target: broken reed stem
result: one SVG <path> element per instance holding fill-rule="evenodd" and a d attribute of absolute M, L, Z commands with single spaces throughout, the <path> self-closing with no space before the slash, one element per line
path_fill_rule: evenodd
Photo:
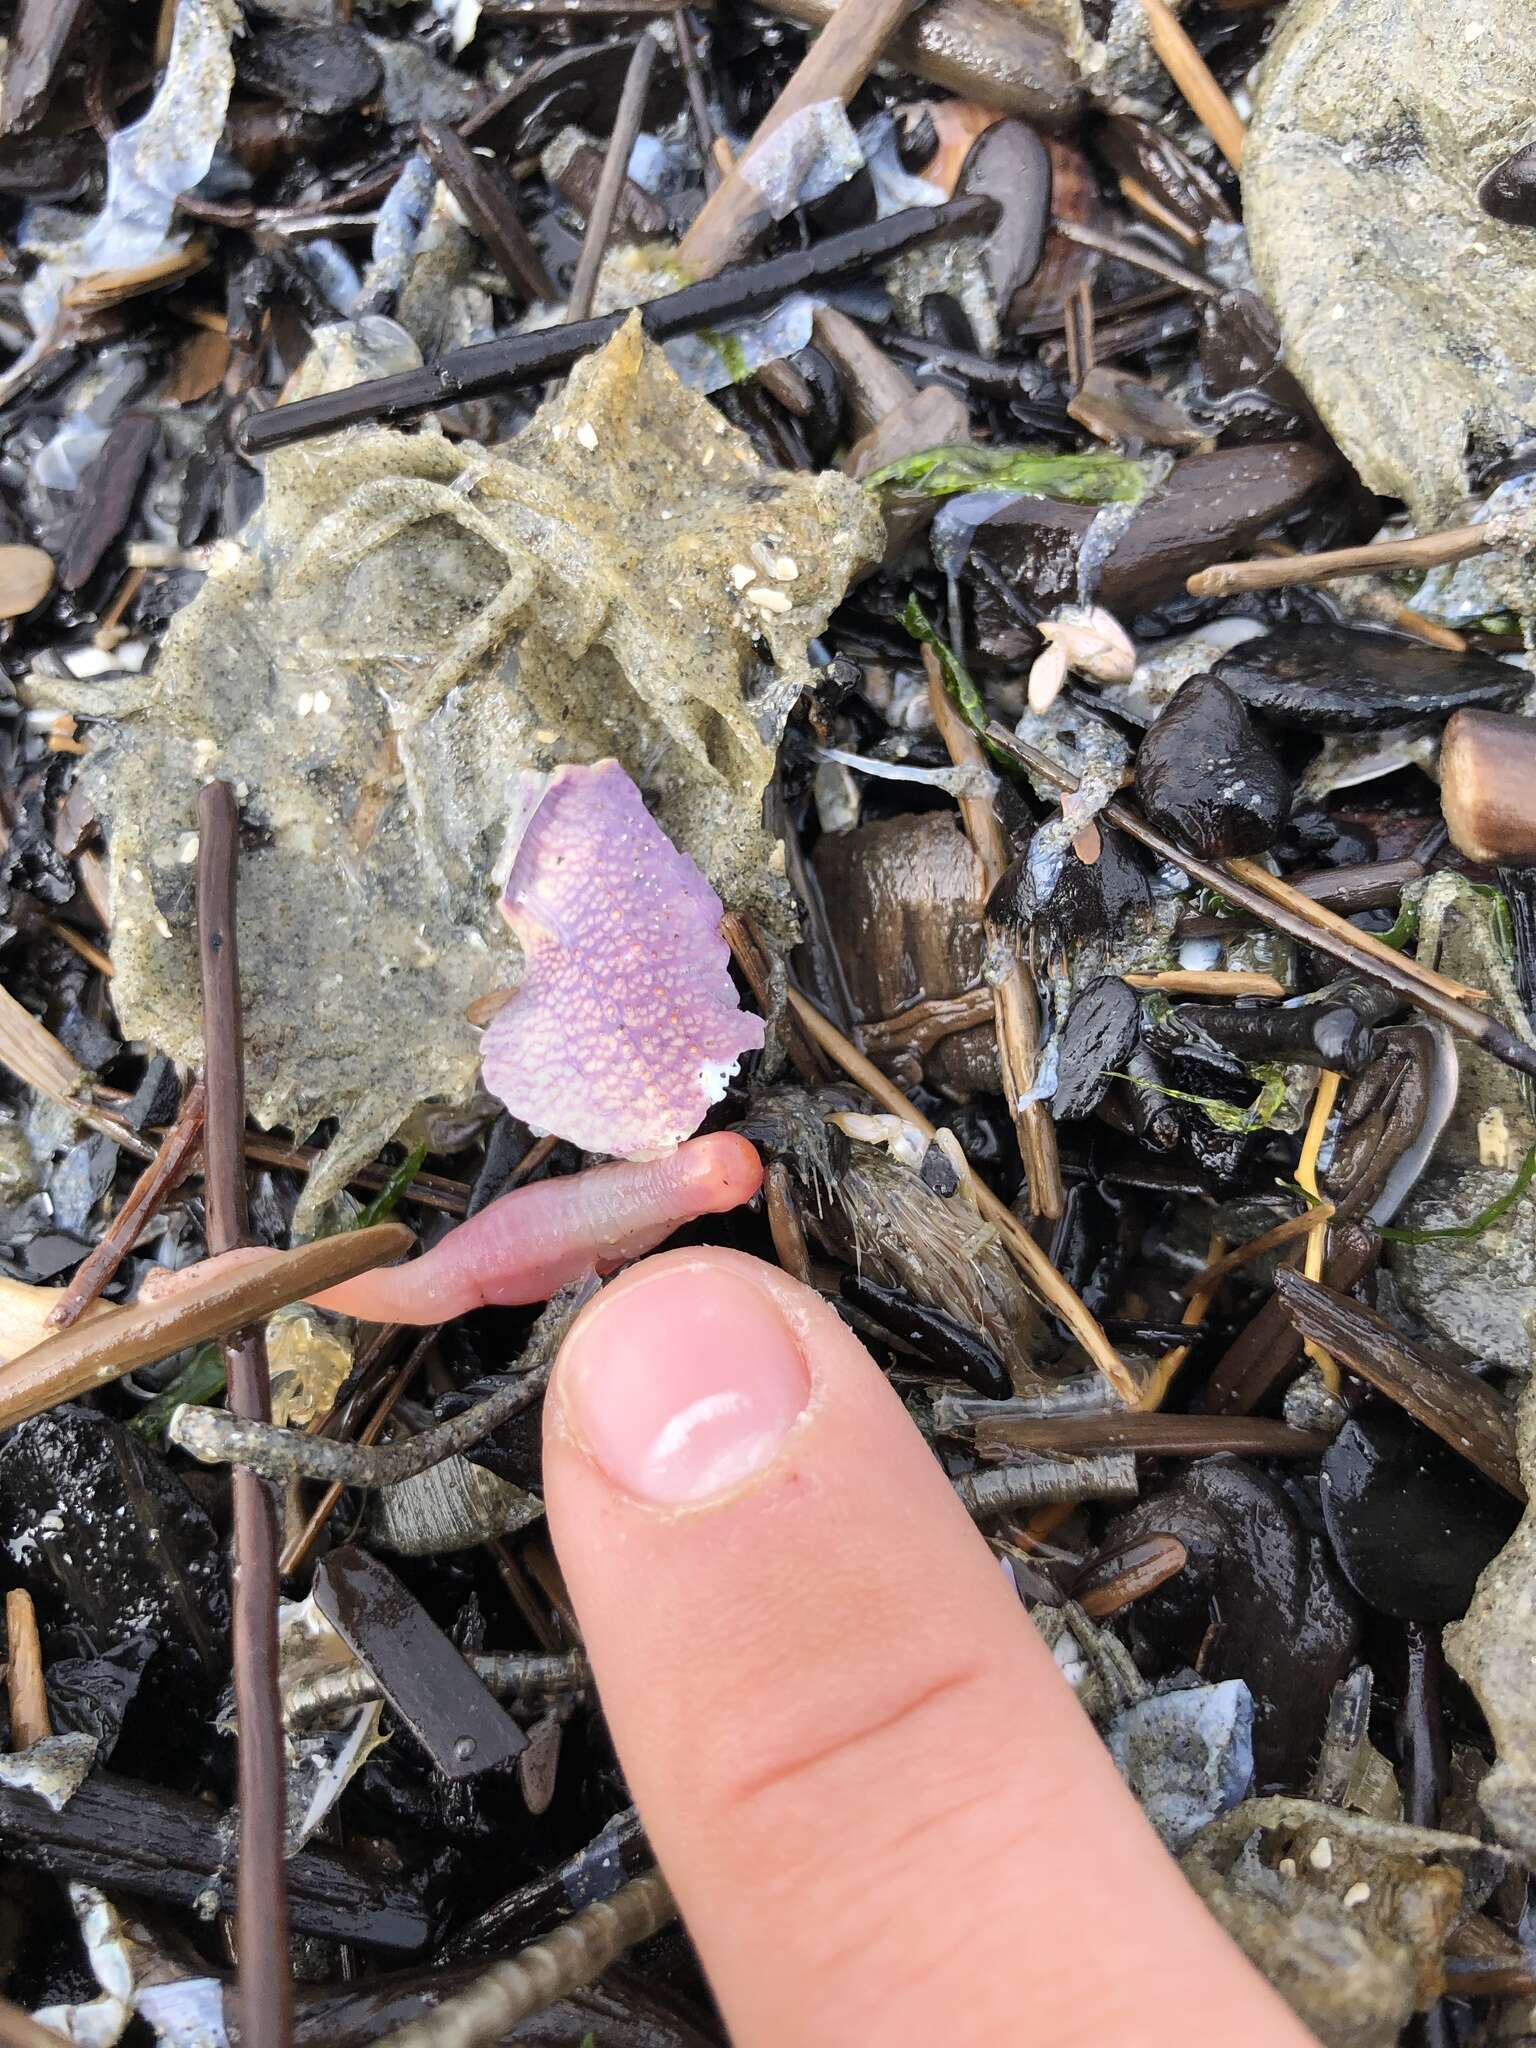
<path fill-rule="evenodd" d="M 1536 1051 L 1493 1017 L 1475 1011 L 1459 992 L 1462 987 L 1391 951 L 1250 861 L 1235 859 L 1218 864 L 1205 862 L 1159 832 L 1123 802 L 1114 798 L 1103 808 L 1103 818 L 1261 922 L 1321 952 L 1392 991 L 1476 1043 L 1504 1064 L 1536 1079 Z M 987 728 L 987 740 L 999 752 L 1069 793 L 1077 782 L 1039 750 L 1021 741 L 994 719 Z"/>
<path fill-rule="evenodd" d="M 866 79 L 880 53 L 909 11 L 909 0 L 841 0 L 834 15 L 817 36 L 746 147 L 688 229 L 679 247 L 680 262 L 695 277 L 708 277 L 740 257 L 769 222 L 769 208 L 752 173 L 752 161 L 772 134 L 793 116 L 817 102 L 834 99 L 847 103 Z"/>
<path fill-rule="evenodd" d="M 812 1285 L 812 1266 L 809 1251 L 789 1170 L 782 1161 L 772 1161 L 767 1167 L 764 1178 L 764 1196 L 771 1237 L 776 1255 L 782 1268 L 803 1285 Z"/>
<path fill-rule="evenodd" d="M 7 1646 L 7 1685 L 12 1750 L 24 1750 L 52 1734 L 38 1627 L 31 1594 L 22 1588 L 6 1594 L 5 1607 Z"/>
<path fill-rule="evenodd" d="M 1276 1294 L 1289 1318 L 1304 1337 L 1322 1345 L 1354 1373 L 1387 1396 L 1516 1500 L 1527 1499 L 1517 1452 L 1514 1406 L 1507 1398 L 1463 1368 L 1455 1367 L 1406 1337 L 1378 1313 L 1328 1287 L 1313 1283 L 1294 1270 L 1284 1269 L 1276 1274 Z"/>
<path fill-rule="evenodd" d="M 1320 1073 L 1295 1178 L 1304 1193 L 1320 1201 L 1321 1193 L 1318 1183 L 1318 1163 L 1327 1127 L 1337 1099 L 1342 1076 L 1331 1069 Z M 1328 1218 L 1316 1209 L 1309 1210 L 1311 1227 L 1307 1234 L 1304 1265 L 1305 1277 L 1313 1283 L 1320 1282 L 1324 1268 L 1328 1231 Z M 1302 1347 L 1321 1375 L 1327 1391 L 1337 1399 L 1342 1389 L 1337 1362 L 1320 1346 L 1308 1338 Z"/>
<path fill-rule="evenodd" d="M 168 1430 L 170 1439 L 206 1463 L 231 1463 L 281 1482 L 300 1477 L 373 1488 L 398 1484 L 472 1448 L 491 1432 L 527 1409 L 540 1397 L 552 1371 L 557 1350 L 577 1311 L 596 1289 L 594 1275 L 563 1287 L 542 1310 L 519 1362 L 520 1371 L 506 1376 L 506 1384 L 475 1406 L 400 1443 L 380 1446 L 322 1438 L 236 1413 L 183 1404 L 173 1411 Z"/>
<path fill-rule="evenodd" d="M 9 1427 L 60 1403 L 94 1391 L 140 1367 L 158 1362 L 183 1349 L 226 1336 L 298 1300 L 401 1256 L 415 1243 L 412 1233 L 399 1223 L 387 1223 L 321 1240 L 293 1251 L 271 1251 L 195 1280 L 166 1299 L 106 1309 L 0 1366 L 0 1429 Z"/>
<path fill-rule="evenodd" d="M 143 1229 L 189 1170 L 201 1143 L 206 1091 L 199 1080 L 187 1090 L 174 1123 L 166 1133 L 154 1158 L 146 1167 L 105 1234 L 77 1270 L 47 1321 L 60 1329 L 71 1326 L 111 1280 Z"/>
<path fill-rule="evenodd" d="M 548 1654 L 464 1654 L 466 1663 L 497 1698 L 529 1702 L 569 1696 L 587 1689 L 592 1683 L 591 1665 L 580 1649 Z M 383 1698 L 381 1683 L 369 1668 L 361 1664 L 324 1672 L 290 1687 L 284 1701 L 285 1726 L 290 1730 Z"/>
<path fill-rule="evenodd" d="M 61 1105 L 82 1122 L 106 1136 L 145 1162 L 154 1157 L 153 1147 L 119 1119 L 80 1099 L 78 1091 L 89 1086 L 89 1078 L 50 1031 L 6 989 L 0 986 L 0 1063 L 28 1086 Z"/>
<path fill-rule="evenodd" d="M 1334 1215 L 1334 1204 L 1321 1199 L 1318 1204 L 1282 1222 L 1224 1255 L 1213 1256 L 1206 1266 L 1188 1282 L 1182 1291 L 1190 1299 L 1221 1282 L 1245 1264 L 1312 1231 L 1320 1220 L 1325 1225 Z"/>
<path fill-rule="evenodd" d="M 1012 1211 L 972 1172 L 969 1182 L 981 1213 L 993 1226 L 1040 1298 L 1066 1324 L 1088 1358 L 1128 1409 L 1136 1406 L 1140 1391 L 1136 1380 L 1112 1346 L 1095 1318 Z M 792 988 L 787 999 L 814 1042 L 859 1086 L 889 1112 L 910 1122 L 932 1142 L 938 1130 L 822 1013 Z"/>
<path fill-rule="evenodd" d="M 1251 997 L 1283 998 L 1289 992 L 1276 977 L 1265 973 L 1233 970 L 1175 970 L 1144 973 L 1127 973 L 1121 977 L 1131 988 L 1213 999 Z"/>
<path fill-rule="evenodd" d="M 712 154 L 716 135 L 696 46 L 688 19 L 687 6 L 678 5 L 670 9 L 696 143 L 701 157 L 707 194 L 712 194 L 719 184 L 723 175 Z"/>
<path fill-rule="evenodd" d="M 1188 1360 L 1192 1347 L 1192 1342 L 1184 1342 L 1169 1349 L 1159 1358 L 1144 1387 L 1140 1404 L 1143 1410 L 1151 1412 L 1159 1409 L 1174 1378 Z M 1203 1322 L 1218 1289 L 1219 1279 L 1210 1279 L 1197 1286 L 1191 1294 L 1181 1317 L 1182 1324 L 1193 1330 Z M 1225 1249 L 1225 1240 L 1218 1234 L 1213 1234 L 1208 1242 L 1207 1271 L 1220 1262 Z"/>
<path fill-rule="evenodd" d="M 658 48 L 656 38 L 647 31 L 640 35 L 630 60 L 581 247 L 566 310 L 567 321 L 584 321 L 590 314 L 601 265 L 609 241 L 615 211 L 643 116 Z"/>
<path fill-rule="evenodd" d="M 978 1450 L 1027 1450 L 1080 1456 L 1122 1449 L 1152 1457 L 1203 1457 L 1221 1453 L 1265 1457 L 1316 1457 L 1326 1450 L 1331 1440 L 1327 1432 L 1300 1430 L 1281 1421 L 1263 1417 L 1168 1414 L 1150 1411 L 1015 1419 L 975 1424 L 974 1440 Z"/>
<path fill-rule="evenodd" d="M 584 1908 L 553 1933 L 523 1949 L 515 1958 L 494 1963 L 468 1989 L 446 2000 L 425 2017 L 385 2037 L 384 2048 L 488 2048 L 520 2024 L 597 1979 L 623 1952 L 669 1926 L 677 1911 L 662 1872 L 652 1868 L 605 1899 Z"/>
<path fill-rule="evenodd" d="M 1362 931 L 1327 905 L 1297 890 L 1258 863 L 1244 857 L 1233 857 L 1222 864 L 1230 880 L 1237 880 L 1272 903 L 1291 909 L 1306 905 L 1296 912 L 1317 930 L 1331 933 L 1390 968 L 1405 969 L 1405 958 L 1371 934 Z M 1410 972 L 1426 986 L 1464 1006 L 1487 998 L 1487 992 L 1452 979 L 1414 962 Z M 1306 942 L 1327 951 L 1315 935 Z"/>
<path fill-rule="evenodd" d="M 1241 170 L 1246 133 L 1244 124 L 1185 29 L 1164 0 L 1141 0 L 1153 51 L 1234 172 Z"/>
<path fill-rule="evenodd" d="M 1040 1051 L 1038 1002 L 1031 978 L 1006 936 L 988 921 L 985 928 L 990 952 L 1006 952 L 1007 967 L 992 989 L 1003 1090 L 1014 1124 L 1023 1160 L 1031 1210 L 1053 1221 L 1062 1215 L 1065 1202 L 1054 1123 L 1043 1100 L 1027 1100 L 1035 1083 Z M 922 650 L 931 715 L 956 767 L 987 770 L 986 758 L 979 741 L 949 695 L 937 657 L 926 644 Z M 981 869 L 984 904 L 1007 868 L 1007 847 L 991 796 L 962 796 L 959 800 L 962 822 Z"/>
<path fill-rule="evenodd" d="M 1492 547 L 1494 536 L 1488 525 L 1467 525 L 1420 537 L 1382 541 L 1349 548 L 1214 565 L 1190 576 L 1185 585 L 1190 594 L 1204 598 L 1218 598 L 1240 593 L 1317 583 L 1335 578 L 1429 568 L 1465 560 Z"/>
<path fill-rule="evenodd" d="M 237 1741 L 239 1828 L 235 1914 L 242 2030 L 251 2048 L 287 2048 L 292 2036 L 292 1974 L 289 1953 L 285 1829 L 285 1752 L 278 1678 L 278 1525 L 274 1495 L 255 1474 L 240 1469 L 232 1476 L 232 1632 Z M 236 911 L 239 824 L 234 792 L 227 782 L 205 783 L 198 801 L 197 920 L 202 990 L 205 1089 L 204 1186 L 209 1250 L 214 1253 L 240 1248 L 248 1237 L 243 1036 Z M 223 1340 L 231 1412 L 258 1424 L 271 1416 L 270 1382 L 263 1329 L 252 1325 Z"/>
<path fill-rule="evenodd" d="M 0 1997 L 0 2048 L 61 2048 L 70 2038 L 42 2024 L 22 2007 Z"/>
<path fill-rule="evenodd" d="M 242 453 L 255 455 L 364 422 L 396 424 L 472 399 L 502 394 L 568 372 L 576 362 L 611 339 L 632 314 L 617 312 L 584 321 L 507 335 L 452 351 L 427 366 L 279 405 L 246 419 L 238 432 Z M 747 265 L 719 277 L 708 277 L 634 309 L 648 338 L 659 343 L 679 334 L 730 324 L 778 306 L 789 292 L 815 290 L 866 272 L 909 248 L 988 232 L 998 217 L 994 201 L 976 195 L 935 206 L 914 208 L 828 238 L 809 249 Z"/>

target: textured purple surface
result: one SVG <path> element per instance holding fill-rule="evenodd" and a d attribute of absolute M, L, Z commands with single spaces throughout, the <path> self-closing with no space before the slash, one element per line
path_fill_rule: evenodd
<path fill-rule="evenodd" d="M 763 1022 L 740 1009 L 728 970 L 728 949 L 718 930 L 722 904 L 692 861 L 674 847 L 647 812 L 640 791 L 616 760 L 518 776 L 512 799 L 510 872 L 501 907 L 526 953 L 523 980 L 485 1032 L 482 1055 L 485 1085 L 537 1131 L 554 1133 L 594 1152 L 634 1158 L 674 1146 L 695 1131 L 743 1052 L 763 1045 Z"/>

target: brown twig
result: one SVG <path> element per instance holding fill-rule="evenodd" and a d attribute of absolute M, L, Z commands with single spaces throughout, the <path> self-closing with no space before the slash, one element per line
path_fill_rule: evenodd
<path fill-rule="evenodd" d="M 1091 226 L 1064 218 L 1052 218 L 1052 230 L 1065 238 L 1200 295 L 1220 297 L 1223 288 L 1219 283 L 1173 260 L 1157 250 L 1127 238 L 1106 233 Z"/>
<path fill-rule="evenodd" d="M 202 1140 L 205 1095 L 202 1082 L 194 1082 L 185 1095 L 175 1122 L 167 1132 L 154 1159 L 146 1167 L 100 1242 L 81 1264 L 48 1319 L 49 1325 L 63 1329 L 73 1325 L 91 1302 L 98 1298 L 134 1245 L 145 1224 L 153 1217 L 188 1171 Z"/>
<path fill-rule="evenodd" d="M 277 1513 L 273 1493 L 256 1474 L 240 1468 L 232 1476 L 233 1530 L 232 1625 L 240 1819 L 235 1920 L 243 2033 L 252 2048 L 288 2048 L 292 2033 L 292 1992 L 285 1862 L 285 1753 L 278 1679 Z M 202 989 L 206 1102 L 204 1185 L 209 1249 L 216 1253 L 241 1247 L 249 1236 L 244 1151 L 245 1107 L 242 1014 L 236 920 L 239 821 L 233 789 L 217 779 L 203 786 L 198 805 L 197 917 Z M 253 1325 L 223 1341 L 231 1412 L 254 1421 L 270 1420 L 271 1404 L 264 1331 Z"/>
<path fill-rule="evenodd" d="M 682 266 L 694 277 L 710 276 L 741 256 L 768 219 L 768 208 L 752 173 L 753 158 L 772 134 L 802 109 L 828 99 L 851 100 L 908 11 L 908 0 L 841 0 L 834 15 L 814 41 L 728 175 L 709 198 L 683 238 L 679 251 Z"/>
<path fill-rule="evenodd" d="M 49 919 L 48 928 L 69 947 L 106 979 L 110 979 L 114 972 L 113 965 L 108 955 L 75 929 L 59 919 Z"/>
<path fill-rule="evenodd" d="M 1393 952 L 1252 862 L 1235 859 L 1216 865 L 1200 859 L 1151 826 L 1133 809 L 1115 798 L 1104 807 L 1103 817 L 1163 858 L 1264 923 L 1381 984 L 1481 1046 L 1490 1055 L 1521 1072 L 1536 1077 L 1536 1051 L 1498 1021 L 1475 1010 L 1461 997 L 1477 994 Z M 987 729 L 988 742 L 998 751 L 1069 793 L 1077 784 L 1046 755 L 1023 742 L 994 720 Z"/>
<path fill-rule="evenodd" d="M 1160 1409 L 1172 1382 L 1188 1360 L 1193 1346 L 1191 1340 L 1175 1345 L 1162 1354 L 1147 1379 L 1142 1392 L 1140 1406 L 1146 1413 Z M 1182 1324 L 1194 1331 L 1202 1324 L 1216 1293 L 1219 1282 L 1210 1279 L 1197 1288 L 1189 1298 L 1181 1318 Z M 1207 1266 L 1218 1263 L 1225 1249 L 1225 1243 L 1221 1235 L 1213 1234 L 1209 1240 Z"/>
<path fill-rule="evenodd" d="M 1394 1328 L 1383 1316 L 1288 1269 L 1276 1274 L 1276 1292 L 1292 1322 L 1309 1342 L 1323 1347 L 1518 1500 L 1526 1499 L 1517 1453 L 1513 1403 L 1471 1373 L 1447 1363 Z"/>
<path fill-rule="evenodd" d="M 1264 1418 L 1169 1414 L 1158 1412 L 1010 1419 L 975 1424 L 975 1441 L 978 1448 L 1052 1451 L 1075 1456 L 1120 1449 L 1148 1456 L 1205 1456 L 1228 1452 L 1239 1456 L 1316 1457 L 1330 1440 L 1324 1433 L 1296 1429 L 1281 1421 Z"/>
<path fill-rule="evenodd" d="M 24 1588 L 7 1592 L 5 1604 L 7 1643 L 7 1685 L 12 1749 L 23 1750 L 47 1738 L 52 1733 L 40 1641 L 32 1596 Z"/>
<path fill-rule="evenodd" d="M 441 1326 L 433 1326 L 422 1334 L 396 1372 L 374 1411 L 355 1440 L 364 1445 L 374 1444 L 419 1368 L 428 1349 L 437 1339 Z M 308 1557 L 345 1489 L 344 1482 L 337 1481 L 326 1487 L 304 1527 L 283 1552 L 279 1562 L 279 1573 L 285 1577 L 299 1570 Z"/>
<path fill-rule="evenodd" d="M 1284 1221 L 1223 1255 L 1212 1258 L 1185 1286 L 1182 1291 L 1189 1300 L 1213 1287 L 1250 1261 L 1310 1233 L 1319 1222 L 1328 1223 L 1334 1212 L 1334 1204 L 1325 1200 Z"/>
<path fill-rule="evenodd" d="M 566 311 L 568 321 L 582 321 L 589 317 L 601 265 L 611 233 L 614 214 L 643 115 L 658 47 L 655 37 L 648 32 L 641 33 L 630 59 L 596 191 L 585 230 Z"/>
<path fill-rule="evenodd" d="M 1004 1095 L 1016 1128 L 1033 1212 L 1054 1220 L 1063 1214 L 1064 1199 L 1054 1125 L 1045 1102 L 1028 1099 L 1035 1082 L 1040 1050 L 1037 994 L 1023 964 L 1003 934 L 987 924 L 988 949 L 1007 955 L 1007 967 L 992 989 Z M 922 650 L 931 715 L 956 767 L 986 770 L 982 746 L 951 698 L 934 651 L 925 645 Z M 1007 869 L 1007 855 L 1000 823 L 991 796 L 961 796 L 961 818 L 982 872 L 984 902 Z"/>
<path fill-rule="evenodd" d="M 548 1936 L 524 1949 L 518 1956 L 493 1964 L 463 1992 L 443 2001 L 433 2012 L 386 2037 L 384 2048 L 488 2048 L 525 2021 L 594 1980 L 628 1948 L 658 1932 L 674 1918 L 676 1909 L 663 1875 L 654 1868 L 629 1882 L 613 1895 L 583 1909 Z"/>
<path fill-rule="evenodd" d="M 559 295 L 534 241 L 523 226 L 495 171 L 446 123 L 422 123 L 419 136 L 434 171 L 450 191 L 506 280 L 519 284 L 533 303 L 553 302 Z"/>
<path fill-rule="evenodd" d="M 811 1283 L 811 1260 L 789 1171 L 782 1161 L 773 1161 L 767 1168 L 764 1180 L 764 1195 L 770 1231 L 776 1255 L 782 1268 L 803 1284 Z"/>
<path fill-rule="evenodd" d="M 61 1402 L 92 1392 L 136 1369 L 171 1356 L 184 1348 L 223 1337 L 296 1301 L 401 1256 L 415 1243 L 411 1232 L 399 1223 L 387 1223 L 321 1240 L 293 1251 L 270 1250 L 228 1268 L 217 1267 L 167 1298 L 106 1309 L 13 1359 L 0 1370 L 0 1428 L 7 1428 Z"/>
<path fill-rule="evenodd" d="M 695 138 L 702 160 L 706 192 L 713 194 L 723 175 L 712 154 L 716 133 L 710 111 L 697 49 L 685 6 L 679 5 L 672 8 L 672 18 Z"/>
<path fill-rule="evenodd" d="M 1246 132 L 1243 122 L 1190 37 L 1164 0 L 1141 0 L 1153 50 L 1193 111 L 1234 171 L 1241 170 Z"/>
<path fill-rule="evenodd" d="M 8 2000 L 0 1999 L 0 2048 L 60 2048 L 61 2043 L 68 2043 L 70 2037 L 41 2024 L 25 2009 Z"/>
<path fill-rule="evenodd" d="M 1280 557 L 1213 565 L 1188 577 L 1186 587 L 1192 595 L 1207 598 L 1299 585 L 1310 585 L 1336 578 L 1424 569 L 1465 560 L 1492 547 L 1495 537 L 1488 524 L 1459 526 L 1434 534 L 1313 553 L 1296 552 Z"/>
<path fill-rule="evenodd" d="M 1151 973 L 1127 973 L 1121 977 L 1131 988 L 1208 998 L 1284 997 L 1288 990 L 1272 975 L 1257 972 L 1214 970 L 1165 970 Z"/>
<path fill-rule="evenodd" d="M 969 1180 L 981 1213 L 993 1226 L 1042 1300 L 1064 1321 L 1095 1368 L 1102 1373 L 1122 1402 L 1133 1408 L 1139 1397 L 1139 1385 L 1088 1309 L 1011 1210 L 973 1173 Z M 795 990 L 788 991 L 788 1000 L 813 1040 L 853 1080 L 885 1109 L 909 1122 L 931 1140 L 937 1136 L 936 1128 L 827 1018 Z"/>

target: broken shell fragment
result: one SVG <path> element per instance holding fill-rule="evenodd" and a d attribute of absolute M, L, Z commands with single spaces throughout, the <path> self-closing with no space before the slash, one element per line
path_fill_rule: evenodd
<path fill-rule="evenodd" d="M 1212 674 L 1189 679 L 1145 734 L 1135 758 L 1136 791 L 1147 820 L 1207 858 L 1262 852 L 1274 843 L 1289 812 L 1292 786 L 1278 758 L 1237 695 Z"/>
<path fill-rule="evenodd" d="M 1456 652 L 1403 636 L 1330 624 L 1308 623 L 1284 626 L 1227 654 L 1212 672 L 1253 709 L 1282 725 L 1308 731 L 1350 733 L 1373 731 L 1413 719 L 1441 716 L 1466 707 L 1498 706 L 1514 697 L 1530 681 L 1524 672 L 1478 652 Z"/>
<path fill-rule="evenodd" d="M 638 788 L 616 760 L 517 778 L 509 840 L 511 867 L 500 908 L 524 947 L 523 982 L 486 1029 L 482 1055 L 485 1084 L 536 1131 L 555 1133 L 593 1152 L 629 1157 L 658 1152 L 693 1134 L 745 1053 L 764 1044 L 764 1024 L 740 1008 L 728 969 L 729 949 L 719 930 L 722 903 L 692 861 L 674 847 L 648 813 Z"/>
<path fill-rule="evenodd" d="M 1447 722 L 1440 753 L 1441 803 L 1447 827 L 1456 849 L 1471 860 L 1514 866 L 1536 862 L 1536 720 L 1495 712 L 1462 709 Z"/>
<path fill-rule="evenodd" d="M 1081 607 L 1071 606 L 1040 622 L 1038 630 L 1050 646 L 1061 648 L 1071 669 L 1103 684 L 1125 684 L 1131 680 L 1136 668 L 1136 648 L 1115 616 L 1100 606 Z"/>

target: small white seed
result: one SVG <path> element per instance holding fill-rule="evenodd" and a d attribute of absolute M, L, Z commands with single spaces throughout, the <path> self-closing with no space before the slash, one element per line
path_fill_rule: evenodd
<path fill-rule="evenodd" d="M 1342 1904 L 1347 1909 L 1353 1909 L 1366 1903 L 1371 1896 L 1371 1886 L 1365 1882 L 1357 1882 L 1348 1889 L 1343 1896 Z"/>
<path fill-rule="evenodd" d="M 1051 708 L 1064 686 L 1068 671 L 1068 658 L 1065 647 L 1053 642 L 1035 659 L 1029 674 L 1027 690 L 1028 709 L 1036 716 L 1042 716 Z"/>
<path fill-rule="evenodd" d="M 1325 1872 L 1331 1868 L 1333 1860 L 1333 1853 L 1330 1839 L 1325 1836 L 1319 1838 L 1310 1852 L 1309 1859 L 1312 1868 L 1320 1872 Z"/>

